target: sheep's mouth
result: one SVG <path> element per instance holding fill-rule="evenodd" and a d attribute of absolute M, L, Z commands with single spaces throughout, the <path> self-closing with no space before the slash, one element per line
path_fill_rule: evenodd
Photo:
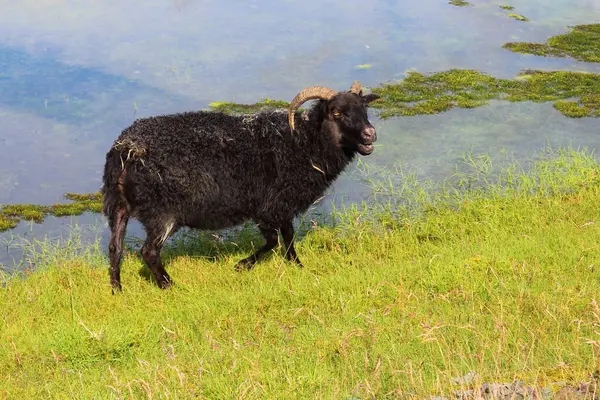
<path fill-rule="evenodd" d="M 374 146 L 372 143 L 366 144 L 365 144 L 362 143 L 358 144 L 358 152 L 362 155 L 370 155 L 373 151 L 374 150 Z"/>

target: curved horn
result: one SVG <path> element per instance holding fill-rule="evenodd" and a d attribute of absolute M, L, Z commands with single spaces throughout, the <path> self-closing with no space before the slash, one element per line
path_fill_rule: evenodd
<path fill-rule="evenodd" d="M 304 103 L 309 100 L 315 99 L 330 100 L 338 93 L 334 90 L 326 87 L 318 86 L 315 86 L 304 89 L 296 95 L 290 104 L 288 110 L 288 121 L 292 131 L 293 132 L 295 128 L 294 118 L 296 110 Z"/>
<path fill-rule="evenodd" d="M 349 91 L 352 93 L 359 95 L 362 89 L 362 84 L 357 80 L 355 81 L 354 81 Z"/>

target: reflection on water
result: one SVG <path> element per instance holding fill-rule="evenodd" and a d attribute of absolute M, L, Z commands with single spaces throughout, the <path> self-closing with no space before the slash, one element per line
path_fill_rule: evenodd
<path fill-rule="evenodd" d="M 88 2 L 69 0 L 28 0 L 17 2 L 1 1 L 0 25 L 0 202 L 51 203 L 61 201 L 64 192 L 89 192 L 98 190 L 105 153 L 118 133 L 138 117 L 206 107 L 213 100 L 252 102 L 264 97 L 290 100 L 303 86 L 319 84 L 345 89 L 354 78 L 369 86 L 402 77 L 409 68 L 428 73 L 453 68 L 474 68 L 499 77 L 512 78 L 521 68 L 568 69 L 600 72 L 600 67 L 567 59 L 549 59 L 512 53 L 501 48 L 506 41 L 543 41 L 549 36 L 564 32 L 569 25 L 597 22 L 600 16 L 600 0 L 573 1 L 512 0 L 517 12 L 532 20 L 528 24 L 509 19 L 495 1 L 473 1 L 474 7 L 456 8 L 438 0 L 349 2 L 338 0 L 281 1 L 149 0 Z M 445 114 L 376 121 L 381 145 L 367 161 L 384 165 L 398 163 L 416 170 L 425 178 L 444 178 L 463 152 L 508 150 L 525 158 L 548 143 L 596 146 L 594 119 L 566 119 L 549 105 L 494 103 L 488 107 L 472 110 L 455 110 Z M 349 187 L 356 184 L 349 174 L 334 186 L 331 199 L 357 200 L 364 194 Z M 67 228 L 59 220 L 31 230 L 37 235 L 62 232 Z M 371 64 L 370 69 L 355 69 L 358 64 Z M 21 227 L 10 234 L 23 233 L 30 227 Z M 0 252 L 0 262 L 7 262 Z"/>

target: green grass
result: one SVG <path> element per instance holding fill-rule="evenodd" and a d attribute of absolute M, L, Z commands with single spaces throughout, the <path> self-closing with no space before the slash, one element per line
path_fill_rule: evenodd
<path fill-rule="evenodd" d="M 404 395 L 422 397 L 461 389 L 450 380 L 473 371 L 478 376 L 472 384 L 523 379 L 532 385 L 548 385 L 553 382 L 579 382 L 600 366 L 600 311 L 597 305 L 600 283 L 600 164 L 590 152 L 566 150 L 542 154 L 526 172 L 516 163 L 495 169 L 492 157 L 467 155 L 458 175 L 440 187 L 426 182 L 388 185 L 385 181 L 373 182 L 379 202 L 336 211 L 334 226 L 311 224 L 296 248 L 306 267 L 300 270 L 277 254 L 247 273 L 235 273 L 232 265 L 258 243 L 256 231 L 246 228 L 232 242 L 209 234 L 180 234 L 168 247 L 164 257 L 177 286 L 162 292 L 147 280 L 148 273 L 135 253 L 126 254 L 123 270 L 124 293 L 114 296 L 109 293 L 106 255 L 98 246 L 81 251 L 75 241 L 42 247 L 35 260 L 38 270 L 7 278 L 0 292 L 0 398 L 332 398 L 394 398 Z"/>
<path fill-rule="evenodd" d="M 570 57 L 582 61 L 600 63 L 600 24 L 588 24 L 586 25 L 577 25 L 568 33 L 551 37 L 544 43 L 514 42 L 506 43 L 503 47 L 514 52 L 529 54 L 548 57 Z"/>

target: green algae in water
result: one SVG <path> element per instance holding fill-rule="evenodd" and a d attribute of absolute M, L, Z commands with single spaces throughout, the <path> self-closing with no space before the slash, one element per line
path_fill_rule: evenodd
<path fill-rule="evenodd" d="M 529 19 L 522 15 L 514 13 L 510 13 L 509 15 L 508 13 L 508 17 L 512 18 L 516 20 L 524 22 L 528 22 L 529 20 Z"/>
<path fill-rule="evenodd" d="M 102 195 L 99 191 L 94 193 L 85 194 L 71 193 L 66 193 L 64 196 L 66 199 L 78 202 L 89 201 L 94 201 L 101 202 L 102 200 Z"/>
<path fill-rule="evenodd" d="M 50 206 L 45 206 L 30 204 L 14 204 L 6 205 L 0 209 L 0 231 L 4 231 L 13 228 L 22 220 L 32 221 L 38 223 L 42 223 L 46 216 L 51 215 L 58 217 L 64 216 L 79 215 L 85 212 L 101 213 L 102 207 L 102 195 L 97 191 L 96 193 L 85 194 L 69 193 L 65 194 L 65 198 L 74 202 L 67 204 L 57 204 Z"/>
<path fill-rule="evenodd" d="M 508 5 L 500 5 L 499 8 L 506 10 L 511 11 L 515 9 L 515 7 Z"/>
<path fill-rule="evenodd" d="M 557 101 L 554 105 L 554 107 L 565 115 L 574 118 L 578 118 L 585 117 L 589 115 L 592 115 L 596 117 L 600 117 L 600 95 L 588 95 L 580 97 L 582 98 L 578 101 Z"/>
<path fill-rule="evenodd" d="M 11 204 L 13 205 L 8 205 L 2 208 L 2 214 L 8 217 L 17 217 L 22 219 L 36 222 L 40 223 L 45 218 L 49 211 L 48 207 L 44 206 L 29 204 Z"/>
<path fill-rule="evenodd" d="M 210 110 L 222 112 L 228 114 L 253 114 L 265 111 L 273 111 L 287 109 L 289 105 L 289 102 L 278 100 L 274 100 L 266 98 L 268 99 L 263 99 L 256 103 L 252 104 L 241 104 L 229 102 L 213 102 L 209 104 Z"/>
<path fill-rule="evenodd" d="M 450 0 L 449 3 L 449 4 L 460 7 L 463 7 L 473 5 L 470 2 L 462 0 Z"/>
<path fill-rule="evenodd" d="M 102 206 L 101 204 L 97 204 L 97 202 L 77 202 L 70 204 L 56 204 L 51 207 L 51 211 L 53 215 L 58 217 L 63 216 L 67 216 L 80 215 L 86 212 L 93 212 L 97 213 L 101 212 Z"/>
<path fill-rule="evenodd" d="M 455 108 L 473 108 L 485 105 L 491 100 L 526 101 L 540 102 L 578 99 L 580 110 L 574 111 L 572 106 L 566 107 L 563 102 L 555 107 L 565 115 L 571 117 L 598 117 L 600 113 L 600 75 L 591 73 L 558 71 L 551 72 L 528 70 L 524 71 L 515 79 L 499 79 L 474 70 L 464 70 L 454 69 L 428 75 L 410 71 L 405 79 L 397 83 L 384 84 L 372 90 L 381 97 L 380 101 L 372 103 L 372 108 L 379 109 L 382 118 L 397 116 L 410 116 L 426 114 L 435 114 Z"/>
<path fill-rule="evenodd" d="M 511 42 L 504 44 L 504 48 L 514 52 L 549 57 L 570 57 L 581 61 L 590 62 L 600 62 L 600 24 L 588 24 L 586 25 L 577 25 L 568 33 L 552 37 L 545 43 Z"/>
<path fill-rule="evenodd" d="M 1 213 L 0 214 L 0 232 L 15 228 L 19 220 L 18 218 L 7 216 Z"/>

